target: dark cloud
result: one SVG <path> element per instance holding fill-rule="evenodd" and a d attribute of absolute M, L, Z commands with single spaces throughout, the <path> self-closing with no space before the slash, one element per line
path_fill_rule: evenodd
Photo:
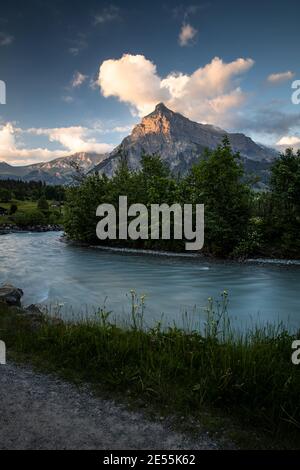
<path fill-rule="evenodd" d="M 270 105 L 256 111 L 251 117 L 243 118 L 239 121 L 239 127 L 245 131 L 251 131 L 273 135 L 280 135 L 289 133 L 297 127 L 300 128 L 300 112 L 290 113 L 285 112 L 279 109 L 278 106 Z"/>

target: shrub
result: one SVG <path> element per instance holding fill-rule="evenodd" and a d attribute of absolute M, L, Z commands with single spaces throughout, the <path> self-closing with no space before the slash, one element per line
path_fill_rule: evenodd
<path fill-rule="evenodd" d="M 48 201 L 47 201 L 45 196 L 42 196 L 38 201 L 37 206 L 39 210 L 45 212 L 43 211 L 47 211 L 49 210 L 49 206 Z"/>
<path fill-rule="evenodd" d="M 15 214 L 13 219 L 16 224 L 21 227 L 35 226 L 40 225 L 45 225 L 46 223 L 46 219 L 44 214 L 40 211 L 36 210 L 31 210 L 33 211 L 23 212 L 18 212 Z"/>
<path fill-rule="evenodd" d="M 11 214 L 9 215 L 12 215 L 16 213 L 18 209 L 18 206 L 15 204 L 11 204 L 9 213 Z"/>

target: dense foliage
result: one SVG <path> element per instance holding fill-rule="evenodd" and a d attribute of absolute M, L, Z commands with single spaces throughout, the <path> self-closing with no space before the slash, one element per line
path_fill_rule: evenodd
<path fill-rule="evenodd" d="M 143 155 L 141 159 L 141 171 L 129 171 L 125 157 L 121 158 L 118 170 L 112 178 L 96 174 L 82 179 L 80 184 L 67 189 L 67 205 L 65 215 L 65 230 L 70 238 L 96 244 L 100 243 L 96 236 L 96 225 L 99 220 L 96 216 L 96 209 L 100 203 L 111 203 L 117 210 L 120 196 L 128 196 L 128 204 L 141 203 L 148 207 L 154 203 L 159 204 L 188 203 L 205 205 L 205 239 L 204 252 L 219 256 L 227 256 L 244 257 L 250 255 L 266 255 L 300 257 L 300 240 L 299 236 L 300 220 L 300 152 L 295 154 L 292 150 L 288 150 L 276 160 L 271 170 L 270 190 L 262 192 L 254 191 L 246 180 L 239 154 L 233 152 L 226 136 L 221 146 L 214 150 L 207 150 L 186 176 L 174 176 L 158 156 Z M 131 247 L 176 250 L 184 250 L 184 240 L 153 240 L 149 240 L 121 241 Z M 104 244 L 121 242 L 106 240 Z"/>
<path fill-rule="evenodd" d="M 58 225 L 62 224 L 62 207 L 65 196 L 65 188 L 61 186 L 48 186 L 42 182 L 26 182 L 7 179 L 8 180 L 0 180 L 0 207 L 1 211 L 0 220 L 0 226 L 7 225 L 16 225 L 21 228 L 49 225 Z"/>
<path fill-rule="evenodd" d="M 44 182 L 26 181 L 7 179 L 0 179 L 0 202 L 8 202 L 13 199 L 20 200 L 20 201 L 27 200 L 37 201 L 39 199 L 43 196 L 48 200 L 64 201 L 65 191 L 63 186 L 48 185 Z"/>

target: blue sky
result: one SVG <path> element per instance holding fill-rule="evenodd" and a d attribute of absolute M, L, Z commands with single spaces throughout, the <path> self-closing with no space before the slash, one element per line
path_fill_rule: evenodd
<path fill-rule="evenodd" d="M 230 130 L 241 131 L 268 145 L 300 144 L 300 107 L 291 103 L 291 83 L 300 78 L 299 47 L 299 22 L 300 4 L 296 0 L 243 2 L 234 0 L 190 2 L 135 1 L 109 2 L 93 1 L 29 0 L 25 2 L 12 0 L 1 6 L 0 21 L 0 79 L 5 81 L 7 89 L 6 104 L 0 106 L 0 159 L 16 165 L 51 159 L 78 151 L 108 151 L 116 145 L 144 115 L 152 110 L 158 101 L 163 101 L 171 108 L 199 122 L 208 122 Z"/>

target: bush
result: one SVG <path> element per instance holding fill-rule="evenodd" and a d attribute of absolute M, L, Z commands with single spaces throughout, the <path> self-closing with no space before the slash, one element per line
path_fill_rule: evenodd
<path fill-rule="evenodd" d="M 13 220 L 15 224 L 21 227 L 35 226 L 40 225 L 45 225 L 46 223 L 46 218 L 44 214 L 40 211 L 36 210 L 31 210 L 33 211 L 23 212 L 18 212 L 14 215 Z"/>
<path fill-rule="evenodd" d="M 37 206 L 39 210 L 44 212 L 45 211 L 49 211 L 49 206 L 48 201 L 47 201 L 45 196 L 42 196 L 38 201 Z"/>
<path fill-rule="evenodd" d="M 10 201 L 12 197 L 11 191 L 8 191 L 10 190 L 4 188 L 0 188 L 0 202 L 2 202 L 6 203 Z"/>
<path fill-rule="evenodd" d="M 9 215 L 12 215 L 16 213 L 18 209 L 18 206 L 15 204 L 11 204 L 9 213 L 11 214 Z"/>
<path fill-rule="evenodd" d="M 54 211 L 52 212 L 51 212 L 48 218 L 48 223 L 51 225 L 60 225 L 62 222 L 62 218 L 60 213 L 58 212 L 60 211 Z"/>
<path fill-rule="evenodd" d="M 262 227 L 263 221 L 258 217 L 252 217 L 250 220 L 245 238 L 241 240 L 235 248 L 233 252 L 233 256 L 237 258 L 246 258 L 249 256 L 259 253 L 262 247 L 262 242 L 263 236 Z"/>

